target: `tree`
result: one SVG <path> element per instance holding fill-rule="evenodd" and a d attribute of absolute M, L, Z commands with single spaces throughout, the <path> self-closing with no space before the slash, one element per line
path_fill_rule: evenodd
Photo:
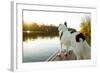
<path fill-rule="evenodd" d="M 91 45 L 91 18 L 89 17 L 85 17 L 87 18 L 83 19 L 80 27 L 81 27 L 80 32 L 84 34 L 85 37 L 87 42 L 88 42 L 89 45 Z"/>

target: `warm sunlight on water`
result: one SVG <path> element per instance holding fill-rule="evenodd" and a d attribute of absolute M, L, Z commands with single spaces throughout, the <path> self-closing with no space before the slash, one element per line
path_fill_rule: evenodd
<path fill-rule="evenodd" d="M 30 33 L 30 31 L 27 31 L 27 33 Z"/>
<path fill-rule="evenodd" d="M 42 38 L 38 37 L 37 39 L 30 39 L 32 40 L 28 39 L 27 40 L 23 42 L 23 62 L 39 62 L 47 60 L 57 49 L 58 51 L 59 45 L 60 47 L 59 42 L 59 38 L 58 37 L 54 37 L 52 38 L 48 37 Z"/>

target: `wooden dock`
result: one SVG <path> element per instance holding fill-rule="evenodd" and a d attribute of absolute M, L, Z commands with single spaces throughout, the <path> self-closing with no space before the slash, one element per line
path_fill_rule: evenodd
<path fill-rule="evenodd" d="M 65 52 L 63 50 L 60 55 L 58 55 L 59 51 L 56 51 L 53 55 L 48 58 L 47 61 L 58 61 L 71 60 L 76 60 L 76 57 L 74 53 L 72 52 L 74 51 L 69 51 L 69 52 L 65 54 Z"/>

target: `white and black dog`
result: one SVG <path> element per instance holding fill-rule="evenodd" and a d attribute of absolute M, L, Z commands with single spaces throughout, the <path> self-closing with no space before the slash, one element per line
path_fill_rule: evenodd
<path fill-rule="evenodd" d="M 71 50 L 74 52 L 77 58 L 77 60 L 84 59 L 90 59 L 91 57 L 91 48 L 90 47 L 86 41 L 84 35 L 78 31 L 74 31 L 68 30 L 67 23 L 66 21 L 64 24 L 60 24 L 58 28 L 60 41 L 61 45 L 60 54 L 61 52 L 64 48 L 65 46 L 66 52 L 66 53 L 70 51 Z"/>

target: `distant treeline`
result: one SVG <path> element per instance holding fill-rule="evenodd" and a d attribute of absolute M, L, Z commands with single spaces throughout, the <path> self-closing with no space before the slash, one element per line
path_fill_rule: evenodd
<path fill-rule="evenodd" d="M 53 25 L 54 24 L 48 25 L 41 24 L 40 26 L 38 23 L 25 24 L 24 22 L 23 27 L 23 31 L 34 31 L 47 32 L 58 32 L 58 27 Z"/>

